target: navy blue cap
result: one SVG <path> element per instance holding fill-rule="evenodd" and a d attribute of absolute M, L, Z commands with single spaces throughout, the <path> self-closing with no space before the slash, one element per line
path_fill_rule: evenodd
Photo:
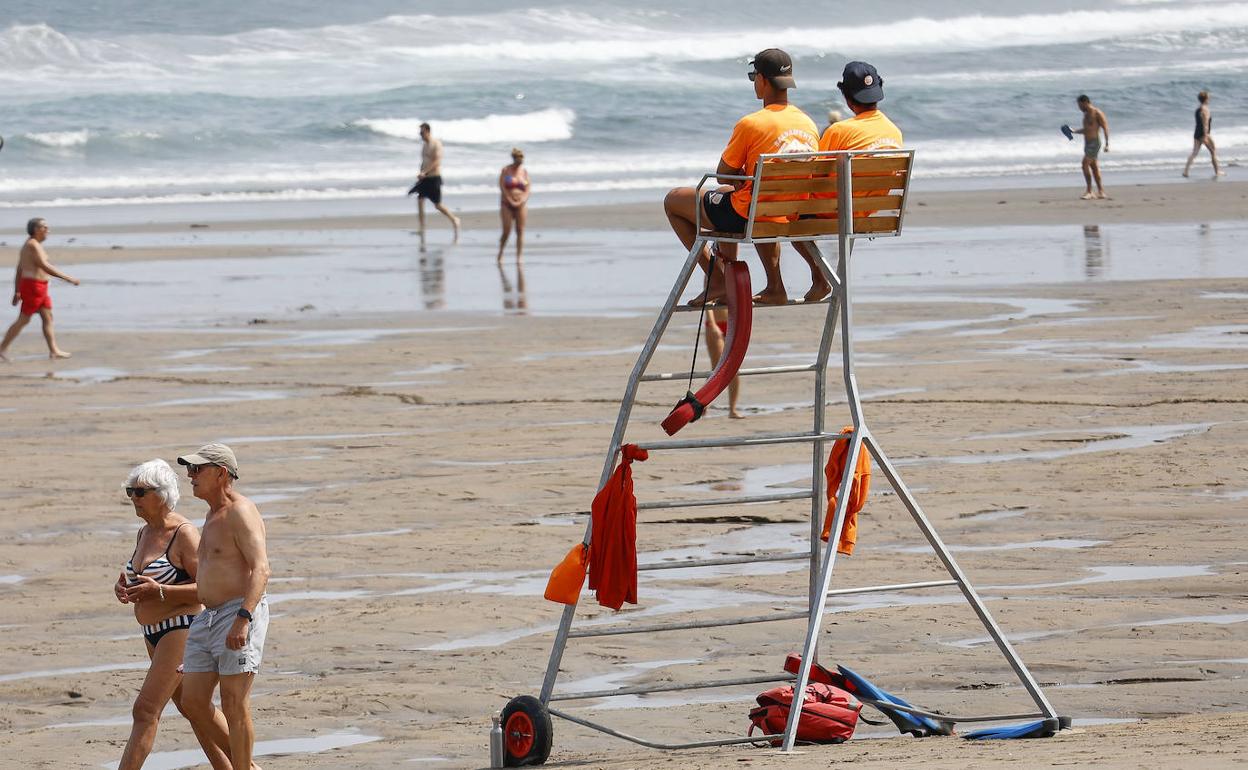
<path fill-rule="evenodd" d="M 857 61 L 852 61 L 845 66 L 842 77 L 842 81 L 838 83 L 838 87 L 846 95 L 855 101 L 862 104 L 873 104 L 881 101 L 884 97 L 882 86 L 884 81 L 879 75 L 874 66 L 865 62 Z"/>

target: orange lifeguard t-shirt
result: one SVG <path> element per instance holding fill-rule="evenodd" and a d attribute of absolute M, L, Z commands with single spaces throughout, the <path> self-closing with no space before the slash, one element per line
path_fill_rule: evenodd
<path fill-rule="evenodd" d="M 819 151 L 902 149 L 903 140 L 901 131 L 886 115 L 877 109 L 869 110 L 833 124 L 825 130 L 819 142 Z"/>
<path fill-rule="evenodd" d="M 811 118 L 796 106 L 772 104 L 741 118 L 735 126 L 729 142 L 722 155 L 723 161 L 730 166 L 743 169 L 745 176 L 754 173 L 758 158 L 761 154 L 812 152 L 818 148 L 818 135 L 816 126 Z M 746 182 L 730 196 L 733 207 L 742 217 L 748 217 L 752 183 Z"/>

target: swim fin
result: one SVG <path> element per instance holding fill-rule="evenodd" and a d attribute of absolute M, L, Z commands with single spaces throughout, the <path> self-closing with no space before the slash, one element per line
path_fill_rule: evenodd
<path fill-rule="evenodd" d="M 903 711 L 888 708 L 887 703 L 892 703 L 906 707 L 912 707 L 908 702 L 876 686 L 868 680 L 844 666 L 838 665 L 837 669 L 852 687 L 846 688 L 884 713 L 897 727 L 903 733 L 908 733 L 916 737 L 924 737 L 932 735 L 952 735 L 952 724 L 943 724 L 934 720 Z"/>
<path fill-rule="evenodd" d="M 1039 721 L 1021 724 L 987 728 L 971 732 L 961 736 L 965 739 L 973 740 L 1040 738 L 1052 737 L 1060 727 L 1057 719 L 1045 719 Z"/>

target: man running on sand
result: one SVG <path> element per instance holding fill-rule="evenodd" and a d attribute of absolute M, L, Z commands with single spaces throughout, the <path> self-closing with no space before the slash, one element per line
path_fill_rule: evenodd
<path fill-rule="evenodd" d="M 415 185 L 409 190 L 408 195 L 415 193 L 418 197 L 419 232 L 423 249 L 425 234 L 425 221 L 424 200 L 429 199 L 435 208 L 450 220 L 453 230 L 453 242 L 458 242 L 461 221 L 442 204 L 442 180 L 440 167 L 443 151 L 443 146 L 441 141 L 432 137 L 430 124 L 423 122 L 420 126 L 420 135 L 423 143 L 421 168 Z"/>
<path fill-rule="evenodd" d="M 69 275 L 60 271 L 51 264 L 42 245 L 51 230 L 43 218 L 32 218 L 27 224 L 28 237 L 21 249 L 15 275 L 14 291 L 11 304 L 21 306 L 17 320 L 10 326 L 0 343 L 0 362 L 8 362 L 6 355 L 11 344 L 36 312 L 41 316 L 43 334 L 47 344 L 50 358 L 55 359 L 69 358 L 71 354 L 60 349 L 56 344 L 53 326 L 52 304 L 48 291 L 49 276 L 54 276 L 77 286 L 80 282 Z"/>
<path fill-rule="evenodd" d="M 231 760 L 234 768 L 251 768 L 255 734 L 250 713 L 250 690 L 261 663 L 269 617 L 265 590 L 270 574 L 266 548 L 264 524 L 254 503 L 232 488 L 240 472 L 234 452 L 225 444 L 213 443 L 200 448 L 196 453 L 176 458 L 179 464 L 186 466 L 194 495 L 208 503 L 210 509 L 204 521 L 198 553 L 198 598 L 205 608 L 195 619 L 188 632 L 183 663 L 182 704 L 189 718 L 211 719 L 214 708 L 211 699 L 219 682 L 221 708 L 228 724 Z"/>
<path fill-rule="evenodd" d="M 753 84 L 755 97 L 763 102 L 763 108 L 740 119 L 735 126 L 728 144 L 722 155 L 716 172 L 722 175 L 752 175 L 761 154 L 810 152 L 818 148 L 817 128 L 811 118 L 788 101 L 788 90 L 795 87 L 792 60 L 786 52 L 773 48 L 759 52 L 751 61 L 747 76 Z M 664 206 L 670 225 L 686 249 L 691 249 L 697 236 L 696 217 L 700 206 L 703 226 L 719 232 L 744 233 L 753 184 L 738 180 L 721 180 L 722 187 L 704 192 L 699 200 L 696 188 L 686 187 L 673 189 L 666 196 Z M 780 243 L 755 244 L 767 277 L 767 286 L 753 299 L 760 304 L 784 304 L 788 298 L 780 271 Z M 718 268 L 710 277 L 707 293 L 691 302 L 697 304 L 721 300 L 726 294 L 723 271 Z M 722 261 L 736 261 L 736 243 L 720 243 L 717 250 Z M 705 271 L 709 268 L 709 255 L 706 250 L 697 258 Z M 768 217 L 758 216 L 755 221 L 769 221 Z"/>
<path fill-rule="evenodd" d="M 1084 115 L 1082 128 L 1074 129 L 1072 133 L 1083 134 L 1085 138 L 1084 157 L 1082 161 L 1082 169 L 1087 189 L 1080 199 L 1086 200 L 1097 199 L 1107 199 L 1101 179 L 1098 157 L 1102 147 L 1100 132 L 1104 132 L 1104 151 L 1109 153 L 1109 131 L 1106 116 L 1100 109 L 1092 105 L 1090 98 L 1086 95 L 1080 95 L 1077 99 L 1077 105 Z M 1097 193 L 1093 193 L 1092 188 L 1093 180 L 1097 185 Z"/>

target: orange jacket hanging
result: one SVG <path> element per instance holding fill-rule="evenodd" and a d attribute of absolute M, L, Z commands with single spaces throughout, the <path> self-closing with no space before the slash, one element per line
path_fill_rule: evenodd
<path fill-rule="evenodd" d="M 850 490 L 845 520 L 838 541 L 837 552 L 852 556 L 857 537 L 857 516 L 864 506 L 869 493 L 871 470 L 870 456 L 864 443 L 860 448 Z M 827 507 L 822 535 L 822 541 L 828 541 L 837 502 L 837 496 L 849 449 L 850 440 L 847 435 L 853 433 L 853 428 L 846 426 L 840 432 L 846 436 L 835 441 L 825 468 Z"/>
<path fill-rule="evenodd" d="M 589 589 L 595 590 L 599 604 L 618 611 L 624 602 L 637 604 L 636 507 L 631 467 L 633 460 L 645 461 L 649 454 L 631 443 L 621 446 L 621 461 L 607 482 L 598 493 L 592 503 L 592 525 L 589 558 Z"/>

